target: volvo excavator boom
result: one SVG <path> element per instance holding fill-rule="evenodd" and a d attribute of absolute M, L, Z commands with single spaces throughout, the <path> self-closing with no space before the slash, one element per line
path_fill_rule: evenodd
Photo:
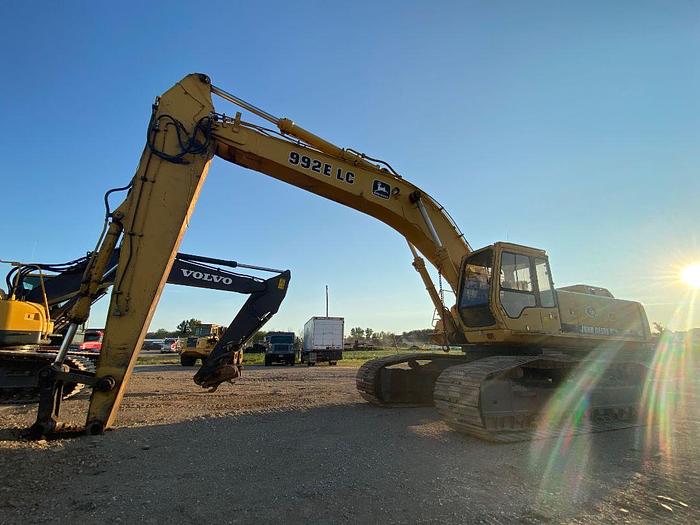
<path fill-rule="evenodd" d="M 79 297 L 80 284 L 92 254 L 63 264 L 23 263 L 15 262 L 6 277 L 8 298 L 0 300 L 0 314 L 10 313 L 17 321 L 0 335 L 0 403 L 23 404 L 39 401 L 41 370 L 50 363 L 56 347 L 55 340 L 62 338 L 67 326 L 67 313 Z M 243 346 L 278 310 L 286 294 L 291 277 L 290 271 L 249 265 L 234 261 L 188 254 L 178 253 L 167 280 L 169 284 L 247 294 L 248 298 L 223 333 L 217 337 L 203 364 L 209 359 L 215 362 L 219 355 L 233 355 L 233 371 L 241 372 Z M 94 371 L 96 355 L 72 350 L 63 363 L 72 377 L 64 378 L 61 396 L 53 392 L 49 402 L 55 411 L 55 404 L 80 392 L 85 378 L 90 382 L 90 370 Z M 116 249 L 101 282 L 101 289 L 93 299 L 97 302 L 113 284 L 120 251 Z M 45 315 L 53 329 L 42 332 L 30 330 L 22 318 L 22 311 Z M 242 273 L 244 269 L 275 274 L 267 279 Z M 201 385 L 216 388 L 218 381 L 211 381 Z"/>
<path fill-rule="evenodd" d="M 465 355 L 422 355 L 369 363 L 358 371 L 358 389 L 369 402 L 434 402 L 451 425 L 481 437 L 524 435 L 553 391 L 566 381 L 578 358 L 572 355 L 605 346 L 634 351 L 644 348 L 650 337 L 644 311 L 639 304 L 593 293 L 584 284 L 575 289 L 554 290 L 546 252 L 509 243 L 497 243 L 473 252 L 458 227 L 436 200 L 398 174 L 389 164 L 350 149 L 341 148 L 286 119 L 277 117 L 211 84 L 208 76 L 191 73 L 155 100 L 147 131 L 146 146 L 124 202 L 108 215 L 108 225 L 86 272 L 78 298 L 68 314 L 71 323 L 64 344 L 70 343 L 71 331 L 87 318 L 91 301 L 100 288 L 100 279 L 118 244 L 120 251 L 97 376 L 86 423 L 88 433 L 101 433 L 112 424 L 151 317 L 214 156 L 264 174 L 375 217 L 406 237 L 417 268 L 441 319 L 441 327 L 450 343 L 462 345 Z M 209 387 L 237 376 L 234 354 L 223 352 L 197 373 L 196 383 Z M 448 283 L 457 297 L 457 304 L 448 309 L 432 282 L 420 252 Z M 245 121 L 239 111 L 232 117 L 214 110 L 213 94 L 273 124 L 272 128 Z M 613 395 L 618 414 L 626 415 L 637 384 L 628 368 L 614 370 L 618 377 L 627 373 L 629 389 Z M 533 394 L 526 407 L 515 410 L 517 390 Z M 553 348 L 561 353 L 542 357 Z"/>

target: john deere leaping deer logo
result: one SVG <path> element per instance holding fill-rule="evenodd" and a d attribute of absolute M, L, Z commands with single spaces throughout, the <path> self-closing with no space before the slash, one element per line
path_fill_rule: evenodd
<path fill-rule="evenodd" d="M 374 180 L 373 185 L 373 189 L 372 194 L 378 197 L 385 199 L 389 199 L 391 194 L 391 186 L 383 181 L 378 180 Z"/>

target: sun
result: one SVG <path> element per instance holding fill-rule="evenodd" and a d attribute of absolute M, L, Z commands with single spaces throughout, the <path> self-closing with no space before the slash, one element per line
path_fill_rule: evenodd
<path fill-rule="evenodd" d="M 700 262 L 690 264 L 683 269 L 681 273 L 681 280 L 686 284 L 694 288 L 700 288 Z"/>

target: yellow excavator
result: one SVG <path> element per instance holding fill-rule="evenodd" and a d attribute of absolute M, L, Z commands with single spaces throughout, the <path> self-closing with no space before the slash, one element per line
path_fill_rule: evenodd
<path fill-rule="evenodd" d="M 413 255 L 413 262 L 439 315 L 438 331 L 445 344 L 462 347 L 462 353 L 411 354 L 370 361 L 357 371 L 357 387 L 363 397 L 375 405 L 435 404 L 447 423 L 460 431 L 491 441 L 516 441 L 556 434 L 562 429 L 552 428 L 544 433 L 538 424 L 552 396 L 576 383 L 578 370 L 592 366 L 600 371 L 582 394 L 591 428 L 601 430 L 634 424 L 651 336 L 644 308 L 638 303 L 614 298 L 607 290 L 584 285 L 555 289 L 547 255 L 543 250 L 501 241 L 474 251 L 444 208 L 433 198 L 401 176 L 389 164 L 356 151 L 338 147 L 284 118 L 278 118 L 213 85 L 205 74 L 189 74 L 154 101 L 148 126 L 146 144 L 136 173 L 126 188 L 127 198 L 115 209 L 107 212 L 102 236 L 85 272 L 79 296 L 68 313 L 70 324 L 54 364 L 43 371 L 42 397 L 32 434 L 38 436 L 59 431 L 56 391 L 64 380 L 83 380 L 93 387 L 84 432 L 98 435 L 112 425 L 152 315 L 214 156 L 288 183 L 377 218 L 404 236 Z M 99 290 L 104 269 L 117 246 L 120 250 L 100 357 L 94 377 L 75 378 L 60 365 L 76 328 L 87 318 L 92 298 Z M 209 388 L 240 375 L 241 352 L 221 349 L 212 353 L 193 378 L 198 385 Z M 216 111 L 212 101 L 213 94 L 272 124 L 268 127 L 244 120 L 239 110 L 232 117 Z M 425 257 L 456 294 L 456 305 L 446 305 L 426 268 Z"/>

